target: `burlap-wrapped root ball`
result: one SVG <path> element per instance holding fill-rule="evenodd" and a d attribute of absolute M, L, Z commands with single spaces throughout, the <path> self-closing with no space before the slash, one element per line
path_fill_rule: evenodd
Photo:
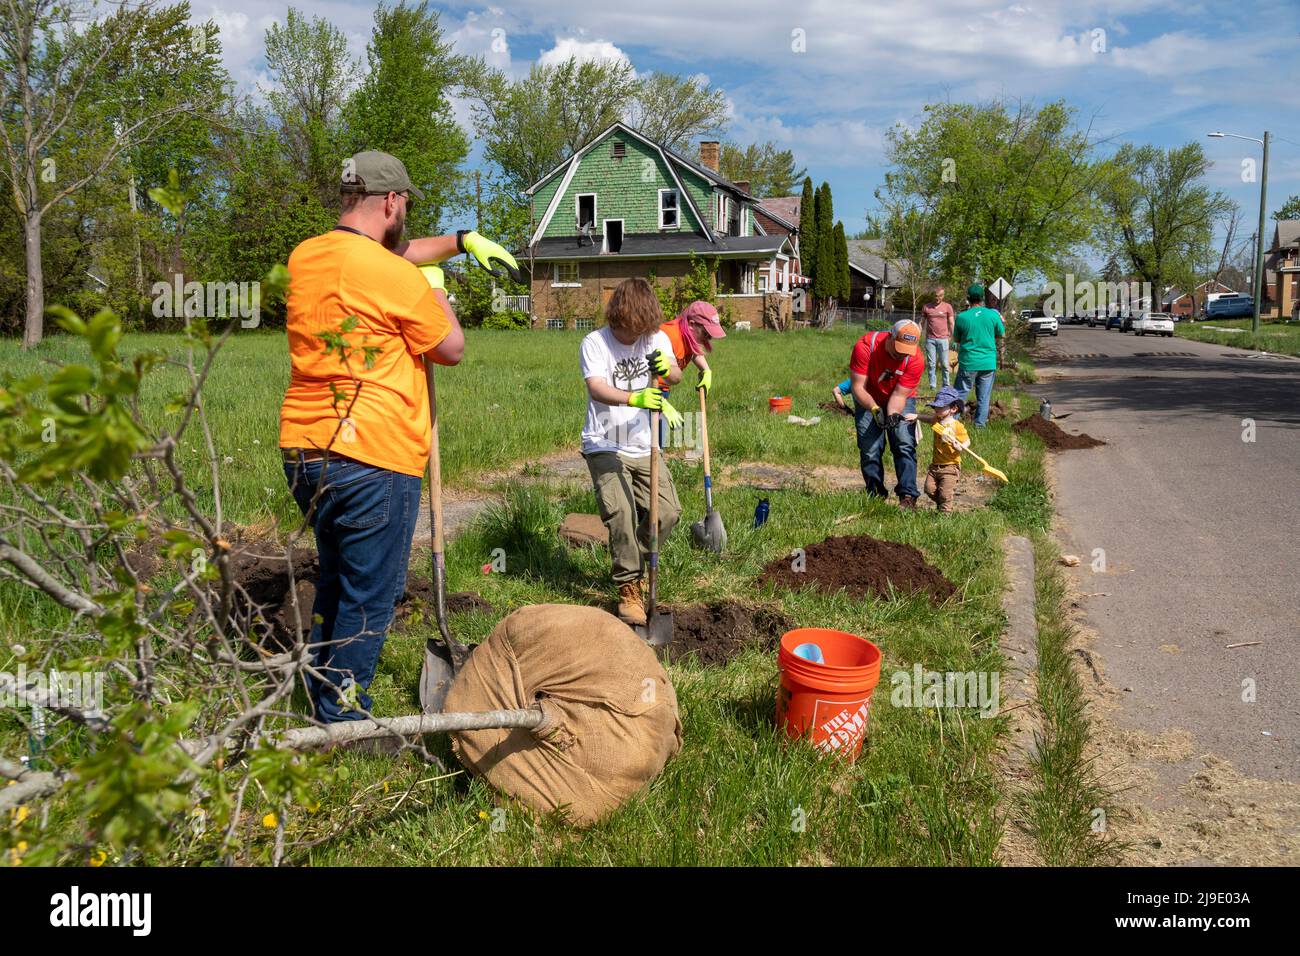
<path fill-rule="evenodd" d="M 615 616 L 595 608 L 564 605 L 541 605 L 522 608 L 506 617 L 474 651 L 450 689 L 444 708 L 446 712 L 525 708 L 539 703 L 547 719 L 540 728 L 479 730 L 453 734 L 453 746 L 460 763 L 493 786 L 542 814 L 563 809 L 565 820 L 578 825 L 593 824 L 643 788 L 680 748 L 682 737 L 675 692 L 654 652 Z"/>

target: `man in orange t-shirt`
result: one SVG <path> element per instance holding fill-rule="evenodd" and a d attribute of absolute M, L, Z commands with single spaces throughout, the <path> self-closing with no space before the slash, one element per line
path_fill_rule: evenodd
<path fill-rule="evenodd" d="M 336 229 L 298 244 L 288 261 L 287 329 L 292 371 L 281 412 L 280 442 L 290 489 L 316 535 L 320 568 L 310 634 L 315 672 L 308 680 L 318 719 L 325 722 L 366 718 L 372 702 L 367 693 L 397 600 L 403 592 L 430 441 L 431 426 L 424 362 L 455 366 L 463 356 L 464 336 L 441 285 L 440 269 L 425 276 L 415 262 L 441 261 L 455 254 L 463 240 L 455 235 L 403 242 L 402 233 L 411 202 L 423 197 L 398 159 L 380 152 L 365 152 L 351 158 L 342 188 L 342 212 Z M 346 341 L 346 356 L 330 345 L 334 334 Z"/>

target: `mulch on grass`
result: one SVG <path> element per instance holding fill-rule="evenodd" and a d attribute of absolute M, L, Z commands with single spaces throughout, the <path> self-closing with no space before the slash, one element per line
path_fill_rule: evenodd
<path fill-rule="evenodd" d="M 775 649 L 780 636 L 794 626 L 785 616 L 772 609 L 750 607 L 730 601 L 673 607 L 673 641 L 666 647 L 664 656 L 668 661 L 679 662 L 692 657 L 701 665 L 718 666 L 726 663 L 747 649 L 756 646 L 770 650 Z"/>
<path fill-rule="evenodd" d="M 776 559 L 765 566 L 758 582 L 795 590 L 809 586 L 825 593 L 834 593 L 842 589 L 853 597 L 891 597 L 891 591 L 905 594 L 926 593 L 937 604 L 956 593 L 956 588 L 939 570 L 928 563 L 921 552 L 911 545 L 881 540 L 865 535 L 831 537 L 804 548 L 804 571 L 795 571 L 790 556 Z"/>
<path fill-rule="evenodd" d="M 1053 422 L 1046 419 L 1036 413 L 1012 425 L 1014 431 L 1021 432 L 1027 431 L 1038 436 L 1049 450 L 1056 451 L 1091 448 L 1107 444 L 1086 434 L 1074 435 L 1066 432 Z"/>

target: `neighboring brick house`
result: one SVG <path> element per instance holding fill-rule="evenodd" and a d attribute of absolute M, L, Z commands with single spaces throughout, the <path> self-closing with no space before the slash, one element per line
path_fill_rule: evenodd
<path fill-rule="evenodd" d="M 885 244 L 883 239 L 847 240 L 850 275 L 850 296 L 845 305 L 850 308 L 892 308 L 891 298 L 904 283 L 906 261 L 885 258 Z"/>
<path fill-rule="evenodd" d="M 1221 283 L 1213 280 L 1207 280 L 1196 287 L 1190 295 L 1176 288 L 1171 288 L 1162 299 L 1162 311 L 1179 317 L 1191 317 L 1200 315 L 1204 311 L 1207 294 L 1230 293 L 1236 291 Z"/>
<path fill-rule="evenodd" d="M 1265 308 L 1273 317 L 1289 319 L 1300 319 L 1300 220 L 1277 220 L 1272 246 L 1265 254 Z"/>
<path fill-rule="evenodd" d="M 755 218 L 756 198 L 718 173 L 719 144 L 715 141 L 702 142 L 700 162 L 691 161 L 622 123 L 615 123 L 529 188 L 535 226 L 529 245 L 518 256 L 522 265 L 535 269 L 530 285 L 530 305 L 535 327 L 587 326 L 598 322 L 614 288 L 627 277 L 652 277 L 665 286 L 688 273 L 692 256 L 719 263 L 713 278 L 720 310 L 735 320 L 748 320 L 756 326 L 791 315 L 790 271 L 796 245 L 786 233 L 767 234 Z"/>

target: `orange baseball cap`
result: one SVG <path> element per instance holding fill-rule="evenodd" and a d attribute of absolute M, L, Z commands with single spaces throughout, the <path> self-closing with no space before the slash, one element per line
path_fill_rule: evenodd
<path fill-rule="evenodd" d="M 892 336 L 895 349 L 905 355 L 915 354 L 918 349 L 921 335 L 919 327 L 914 321 L 904 319 L 895 323 L 892 328 Z"/>

